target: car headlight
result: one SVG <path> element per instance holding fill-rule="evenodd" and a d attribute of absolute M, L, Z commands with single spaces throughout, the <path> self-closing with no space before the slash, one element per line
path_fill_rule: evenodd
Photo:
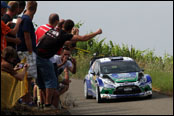
<path fill-rule="evenodd" d="M 141 71 L 138 76 L 138 80 L 140 83 L 144 83 L 148 80 L 144 77 L 144 75 Z"/>
<path fill-rule="evenodd" d="M 113 85 L 114 83 L 108 79 L 102 79 L 104 84 L 106 84 Z"/>
<path fill-rule="evenodd" d="M 147 79 L 143 77 L 142 77 L 139 82 L 144 83 L 145 83 Z"/>

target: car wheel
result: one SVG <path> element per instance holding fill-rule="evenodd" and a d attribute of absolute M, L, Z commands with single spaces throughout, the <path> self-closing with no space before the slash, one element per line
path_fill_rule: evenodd
<path fill-rule="evenodd" d="M 148 95 L 147 98 L 150 99 L 152 98 L 152 95 Z"/>
<path fill-rule="evenodd" d="M 86 99 L 89 99 L 90 97 L 88 94 L 88 90 L 87 85 L 85 80 L 84 85 L 84 95 Z"/>
<path fill-rule="evenodd" d="M 96 86 L 96 100 L 98 103 L 102 103 L 103 101 L 101 98 L 99 88 L 100 87 Z"/>

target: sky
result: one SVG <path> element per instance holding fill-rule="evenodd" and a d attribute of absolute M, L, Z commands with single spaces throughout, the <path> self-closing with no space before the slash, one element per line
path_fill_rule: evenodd
<path fill-rule="evenodd" d="M 135 48 L 140 50 L 144 50 L 149 49 L 154 51 L 155 55 L 162 56 L 166 53 L 173 56 L 173 1 L 38 1 L 38 6 L 37 11 L 34 17 L 33 22 L 39 26 L 48 23 L 48 18 L 51 13 L 55 13 L 59 14 L 60 19 L 72 19 L 77 24 L 80 20 L 83 24 L 80 28 L 80 36 L 88 33 L 93 32 L 100 28 L 104 31 L 102 34 L 97 36 L 100 40 L 106 38 L 104 42 L 108 43 L 111 40 L 114 44 L 118 44 L 122 47 L 122 44 L 128 45 L 130 49 L 131 45 Z"/>

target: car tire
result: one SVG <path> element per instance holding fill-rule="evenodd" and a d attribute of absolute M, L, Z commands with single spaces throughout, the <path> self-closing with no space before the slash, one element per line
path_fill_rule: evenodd
<path fill-rule="evenodd" d="M 97 103 L 102 103 L 103 101 L 100 95 L 99 87 L 97 85 L 96 87 L 96 99 Z"/>
<path fill-rule="evenodd" d="M 88 94 L 88 90 L 87 85 L 85 80 L 84 85 L 84 95 L 86 99 L 89 99 L 90 97 Z"/>
<path fill-rule="evenodd" d="M 152 98 L 152 95 L 148 95 L 147 98 L 150 99 Z"/>

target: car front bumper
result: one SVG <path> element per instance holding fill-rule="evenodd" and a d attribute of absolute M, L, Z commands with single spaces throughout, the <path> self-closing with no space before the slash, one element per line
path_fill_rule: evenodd
<path fill-rule="evenodd" d="M 132 97 L 145 97 L 151 95 L 152 95 L 152 91 L 145 91 L 147 92 L 143 92 L 134 94 L 100 94 L 101 98 L 104 99 L 114 99 L 119 98 Z"/>

